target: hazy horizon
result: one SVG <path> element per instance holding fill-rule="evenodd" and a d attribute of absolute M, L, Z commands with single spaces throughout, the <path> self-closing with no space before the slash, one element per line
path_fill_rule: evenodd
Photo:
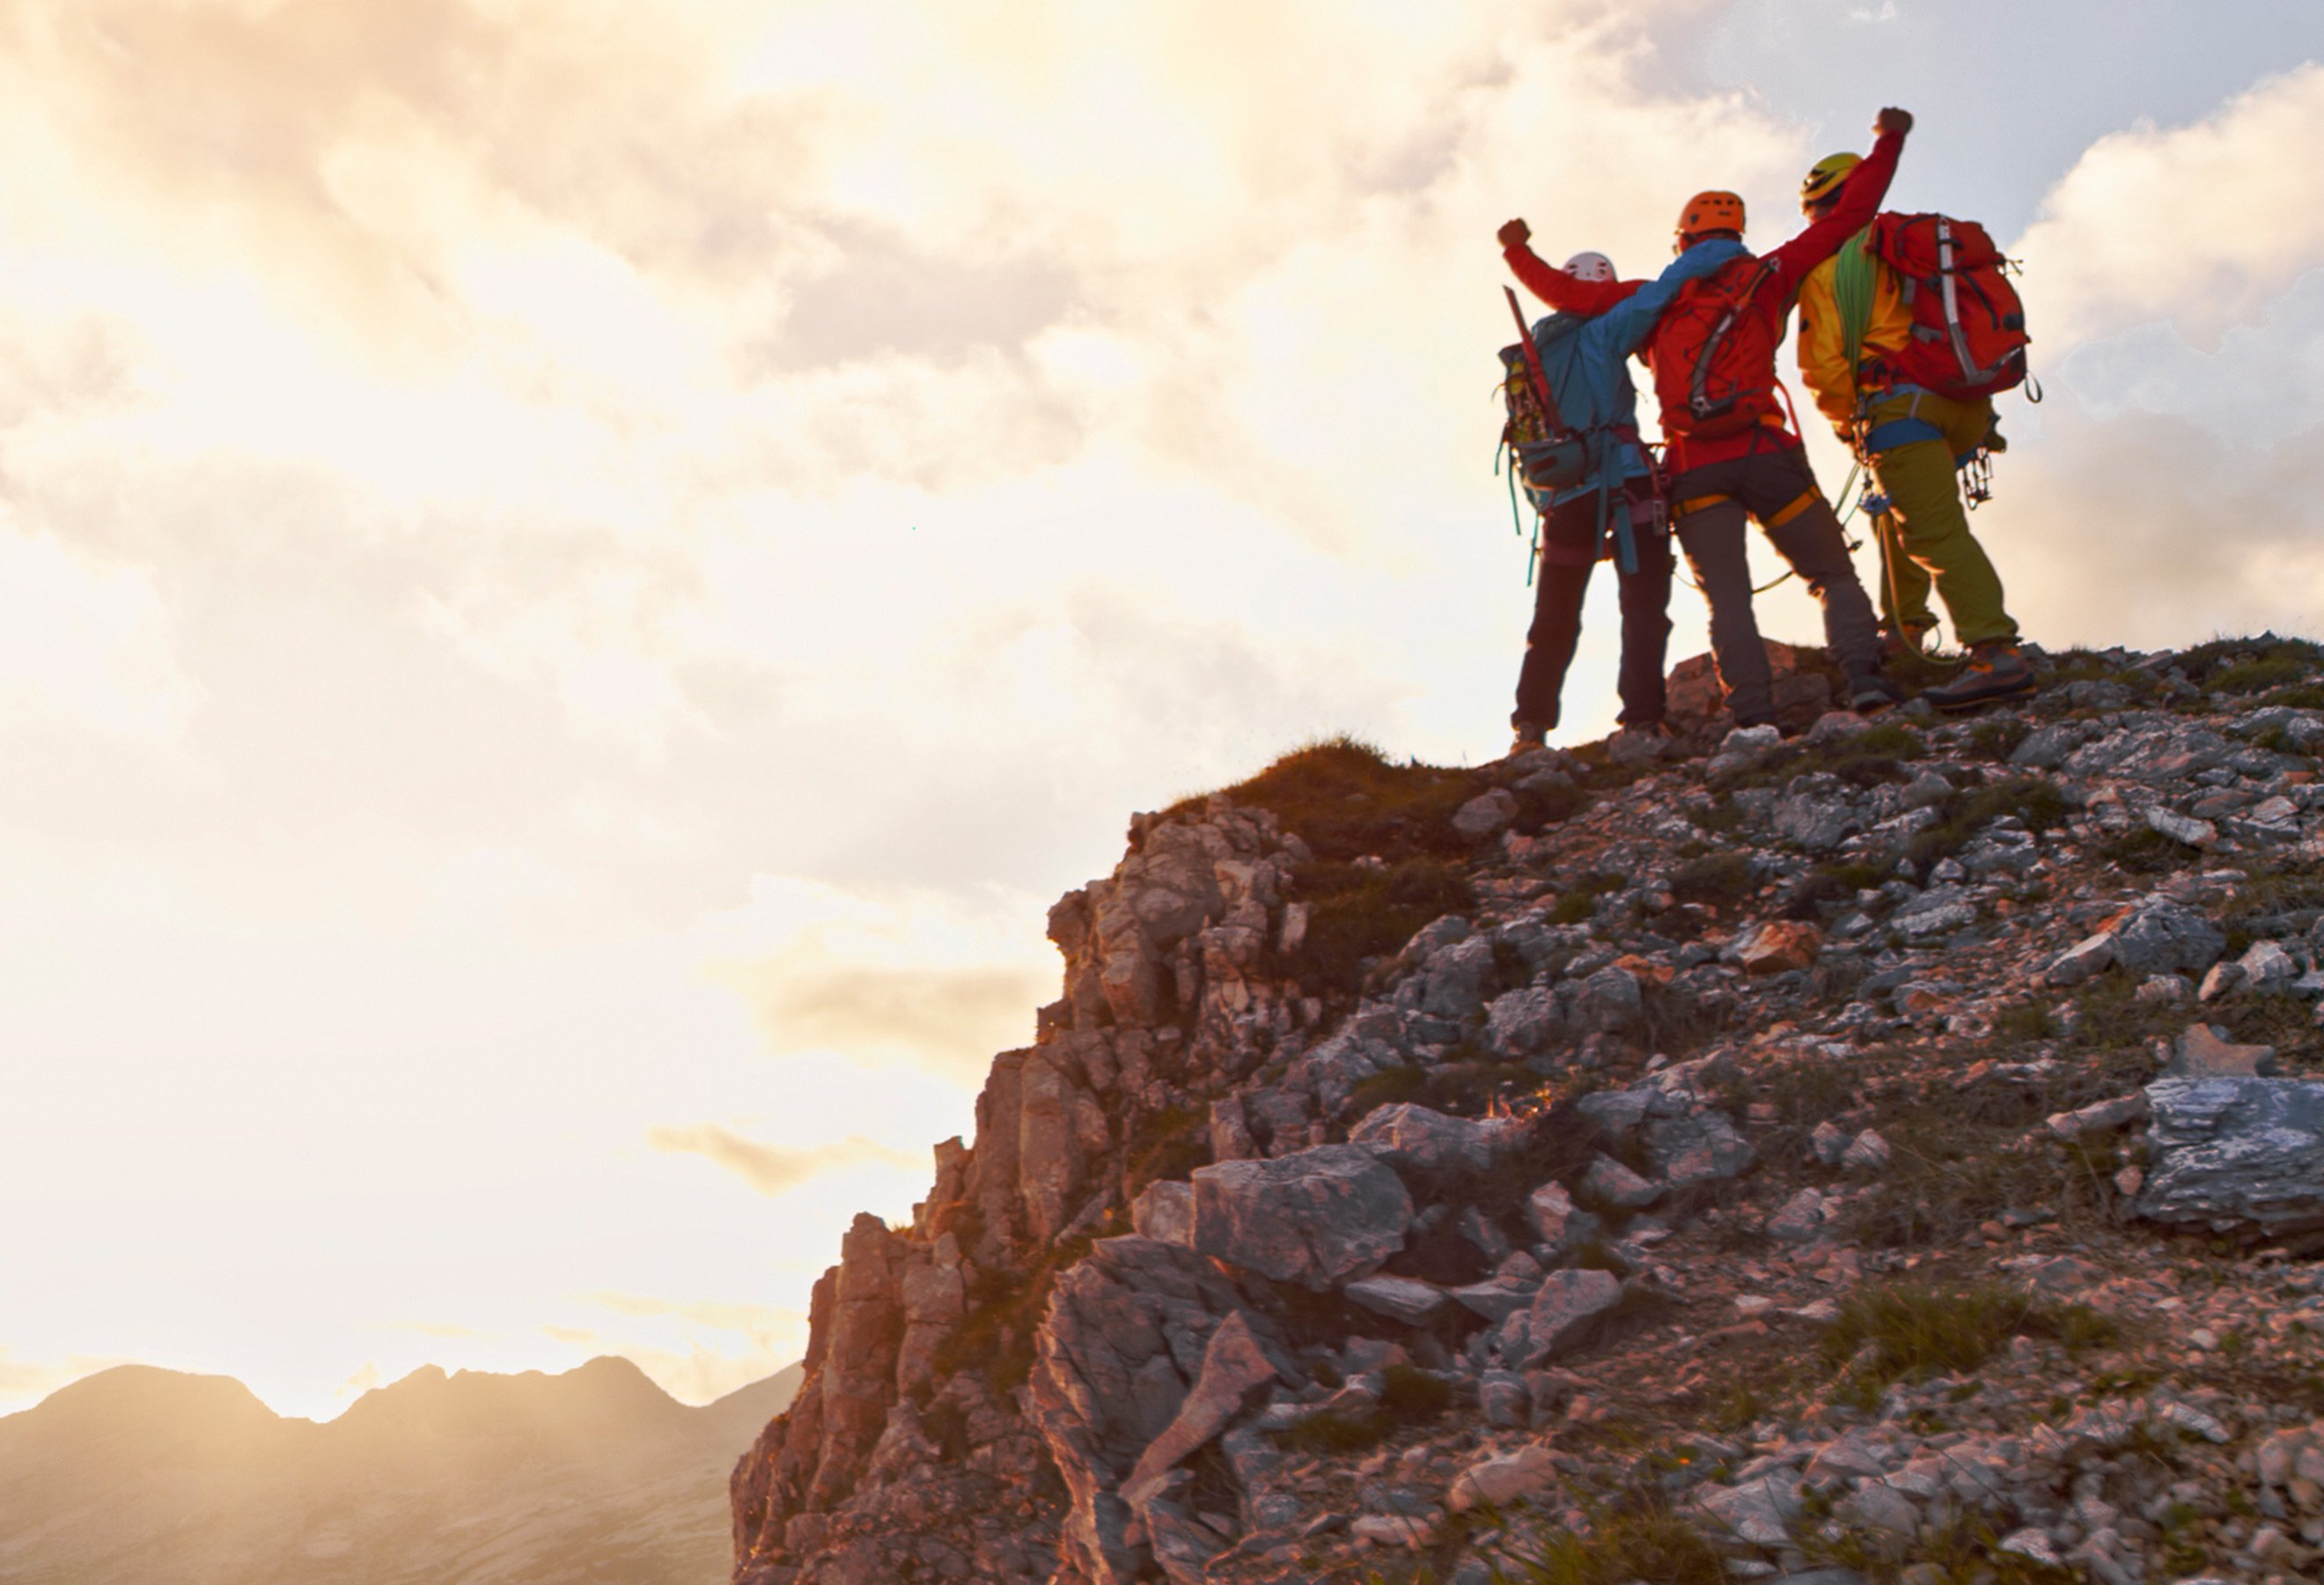
<path fill-rule="evenodd" d="M 682 1402 L 705 1403 L 799 1358 L 809 1291 L 856 1210 L 905 1219 L 997 1050 L 1028 1042 L 1057 973 L 1042 926 L 1052 899 L 1117 863 L 1127 815 L 1248 774 L 1294 745 L 1342 730 L 1440 763 L 1499 753 L 1531 597 L 1494 455 L 1503 219 L 1526 215 L 1547 255 L 1597 247 L 1630 273 L 1661 264 L 1678 203 L 1706 185 L 1741 191 L 1762 246 L 1792 234 L 1799 174 L 1895 102 L 1919 116 L 1890 203 L 1979 218 L 2022 259 L 2043 403 L 2007 398 L 1997 497 L 1975 520 L 2034 640 L 2153 646 L 2266 627 L 2310 633 L 2324 554 L 2324 221 L 2295 151 L 2324 142 L 2324 11 L 2262 0 L 2230 15 L 2161 4 L 1715 0 L 1123 9 L 538 0 L 0 0 L 0 1045 L 11 1086 L 0 1120 L 0 1414 L 117 1362 L 235 1376 L 276 1411 L 320 1419 L 421 1363 L 509 1372 L 623 1356 Z M 1612 726 L 1613 580 L 1598 580 L 1561 741 Z M 1771 635 L 1817 634 L 1796 584 L 1762 603 Z M 1703 648 L 1700 598 L 1677 590 L 1673 658 Z M 1829 487 L 1847 468 L 1820 431 L 1811 444 Z"/>

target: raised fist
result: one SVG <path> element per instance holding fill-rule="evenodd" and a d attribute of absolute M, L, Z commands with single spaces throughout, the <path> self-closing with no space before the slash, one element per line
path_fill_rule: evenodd
<path fill-rule="evenodd" d="M 1901 135 L 1909 134 L 1914 125 L 1914 117 L 1910 112 L 1897 107 L 1883 107 L 1877 117 L 1874 125 L 1875 136 L 1891 134 Z"/>
<path fill-rule="evenodd" d="M 1508 249 L 1526 244 L 1530 239 L 1530 228 L 1521 218 L 1506 222 L 1497 232 L 1497 239 L 1501 247 Z"/>

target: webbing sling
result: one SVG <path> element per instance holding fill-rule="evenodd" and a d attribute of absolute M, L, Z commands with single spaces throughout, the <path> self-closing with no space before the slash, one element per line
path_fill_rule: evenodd
<path fill-rule="evenodd" d="M 1868 246 L 1871 227 L 1868 225 L 1840 249 L 1834 257 L 1833 291 L 1835 309 L 1842 336 L 1847 367 L 1855 382 L 1872 312 L 1876 291 L 1875 265 Z"/>
<path fill-rule="evenodd" d="M 1762 522 L 1763 528 L 1768 530 L 1783 526 L 1810 509 L 1820 498 L 1817 491 L 1812 488 L 1801 494 Z M 1672 517 L 1676 519 L 1720 504 L 1736 501 L 1737 497 L 1724 494 L 1711 494 L 1675 503 L 1672 509 Z"/>
<path fill-rule="evenodd" d="M 1763 522 L 1763 528 L 1770 532 L 1785 524 L 1801 515 L 1821 500 L 1818 492 L 1812 487 L 1794 499 Z"/>

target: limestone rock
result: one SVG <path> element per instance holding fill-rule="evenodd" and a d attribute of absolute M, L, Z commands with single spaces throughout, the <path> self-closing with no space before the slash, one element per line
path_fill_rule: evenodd
<path fill-rule="evenodd" d="M 1068 1494 L 1063 1550 L 1087 1579 L 1100 1585 L 1130 1585 L 1145 1565 L 1143 1549 L 1128 1539 L 1131 1511 L 1117 1488 L 1146 1452 L 1176 1421 L 1207 1357 L 1210 1338 L 1227 1316 L 1241 1312 L 1241 1298 L 1208 1261 L 1182 1247 L 1141 1237 L 1103 1239 L 1057 1279 L 1047 1318 L 1036 1336 L 1037 1359 L 1028 1389 L 1037 1424 Z"/>
<path fill-rule="evenodd" d="M 1567 1034 L 1568 1026 L 1557 996 L 1548 987 L 1528 987 L 1509 991 L 1493 999 L 1487 1008 L 1487 1038 L 1496 1051 L 1517 1058 L 1537 1055 L 1548 1051 Z"/>
<path fill-rule="evenodd" d="M 2052 961 L 2043 977 L 2049 985 L 2061 987 L 2073 987 L 2091 979 L 2116 962 L 2116 942 L 2112 932 L 2102 932 L 2081 941 Z"/>
<path fill-rule="evenodd" d="M 2115 961 L 2129 972 L 2141 976 L 2173 972 L 2199 974 L 2218 959 L 2227 945 L 2223 933 L 2203 915 L 2174 901 L 2161 897 L 2143 904 L 2112 927 Z"/>
<path fill-rule="evenodd" d="M 1812 969 L 1822 943 L 1822 934 L 1814 925 L 1801 922 L 1778 920 L 1757 925 L 1737 947 L 1739 962 L 1747 974 L 1762 975 Z"/>
<path fill-rule="evenodd" d="M 2008 763 L 2020 766 L 2052 770 L 2061 766 L 2083 739 L 2082 729 L 2075 723 L 2060 723 L 2040 728 L 2028 734 L 2009 755 Z"/>
<path fill-rule="evenodd" d="M 2200 1079 L 2234 1077 L 2270 1077 L 2277 1071 L 2276 1054 L 2273 1046 L 2260 1044 L 2245 1045 L 2229 1041 L 2223 1027 L 2193 1023 L 2177 1038 L 2172 1059 L 2159 1076 L 2165 1079 Z"/>
<path fill-rule="evenodd" d="M 1808 851 L 1821 853 L 1835 849 L 1861 823 L 1845 798 L 1833 792 L 1803 789 L 1778 801 L 1772 820 L 1776 834 Z"/>
<path fill-rule="evenodd" d="M 1484 1006 L 1482 989 L 1494 969 L 1494 952 L 1490 938 L 1474 934 L 1431 954 L 1424 983 L 1422 1010 L 1441 1017 L 1465 1020 L 1481 1015 Z"/>
<path fill-rule="evenodd" d="M 1582 982 L 1575 1001 L 1575 1018 L 1581 1028 L 1590 1033 L 1621 1033 L 1636 1028 L 1645 1017 L 1643 994 L 1637 977 L 1624 968 L 1609 966 L 1594 972 Z"/>
<path fill-rule="evenodd" d="M 1786 1243 L 1803 1243 L 1813 1239 L 1823 1226 L 1825 1219 L 1822 1197 L 1815 1189 L 1802 1189 L 1788 1200 L 1768 1221 L 1766 1231 L 1769 1237 Z"/>
<path fill-rule="evenodd" d="M 1141 1237 L 1192 1247 L 1193 1237 L 1194 1202 L 1191 1183 L 1167 1180 L 1149 1183 L 1131 1204 L 1132 1228 Z"/>
<path fill-rule="evenodd" d="M 1683 1188 L 1734 1178 L 1752 1167 L 1757 1158 L 1755 1148 L 1739 1134 L 1724 1113 L 1707 1108 L 1693 1108 L 1675 1116 L 1650 1117 L 1642 1126 L 1641 1138 L 1655 1175 L 1666 1186 Z"/>
<path fill-rule="evenodd" d="M 2066 1141 L 2119 1129 L 2146 1117 L 2151 1108 L 2145 1092 L 2134 1093 L 2091 1104 L 2073 1111 L 2052 1114 L 2044 1124 L 2052 1135 Z"/>
<path fill-rule="evenodd" d="M 1579 1184 L 1582 1193 L 1591 1200 L 1628 1210 L 1642 1209 L 1662 1197 L 1663 1187 L 1648 1181 L 1618 1162 L 1601 1154 L 1593 1159 Z"/>
<path fill-rule="evenodd" d="M 1527 1311 L 1520 1312 L 1525 1318 L 1522 1355 L 1510 1362 L 1519 1369 L 1529 1369 L 1576 1345 L 1597 1318 L 1614 1308 L 1620 1299 L 1621 1284 L 1612 1273 L 1593 1269 L 1555 1271 L 1547 1274 Z M 1513 1315 L 1504 1326 L 1513 1326 L 1518 1319 Z"/>
<path fill-rule="evenodd" d="M 1840 1156 L 1840 1164 L 1850 1170 L 1878 1173 L 1888 1165 L 1892 1156 L 1892 1146 L 1877 1130 L 1868 1129 L 1858 1134 L 1848 1145 Z"/>
<path fill-rule="evenodd" d="M 1772 1474 L 1730 1487 L 1714 1485 L 1703 1488 L 1696 1502 L 1717 1525 L 1737 1540 L 1757 1546 L 1780 1546 L 1790 1541 L 1790 1528 L 1802 1508 L 1801 1485 L 1796 1479 Z"/>
<path fill-rule="evenodd" d="M 1443 1291 L 1425 1281 L 1379 1274 L 1350 1283 L 1343 1291 L 1347 1299 L 1367 1310 L 1410 1326 L 1423 1326 L 1443 1313 L 1449 1301 Z"/>
<path fill-rule="evenodd" d="M 2136 1206 L 2139 1214 L 2157 1221 L 2281 1236 L 2324 1228 L 2324 1082 L 2254 1077 L 2160 1080 L 2146 1089 L 2153 1111 L 2149 1137 L 2152 1157 Z"/>
<path fill-rule="evenodd" d="M 1562 1247 L 1577 1212 L 1571 1193 L 1561 1184 L 1552 1181 L 1533 1191 L 1526 1200 L 1526 1217 L 1541 1243 L 1553 1248 Z"/>
<path fill-rule="evenodd" d="M 1322 1145 L 1272 1160 L 1222 1163 L 1197 1169 L 1193 1175 L 1194 1249 L 1270 1277 L 1322 1292 L 1370 1271 L 1402 1247 L 1414 1212 L 1410 1195 L 1397 1174 L 1363 1146 Z"/>
<path fill-rule="evenodd" d="M 1460 834 L 1473 840 L 1479 840 L 1493 835 L 1511 824 L 1518 812 L 1518 804 L 1514 795 L 1506 789 L 1496 787 L 1467 802 L 1452 815 L 1452 825 Z"/>
<path fill-rule="evenodd" d="M 2299 964 L 2280 941 L 2262 941 L 2254 943 L 2236 962 L 2243 970 L 2246 987 L 2264 993 L 2284 989 L 2300 978 L 2301 970 Z"/>
<path fill-rule="evenodd" d="M 1509 1136 L 1506 1124 L 1455 1117 L 1416 1104 L 1400 1103 L 1380 1108 L 1365 1117 L 1350 1134 L 1350 1143 L 1368 1148 L 1374 1155 L 1404 1174 L 1438 1175 L 1461 1171 L 1482 1171 L 1489 1167 Z"/>
<path fill-rule="evenodd" d="M 2196 848 L 2209 848 L 2218 842 L 2218 829 L 2211 821 L 2179 814 L 2160 804 L 2146 809 L 2143 819 L 2149 829 L 2181 843 Z"/>
<path fill-rule="evenodd" d="M 1447 1506 L 1457 1514 L 1483 1504 L 1497 1507 L 1546 1493 L 1557 1485 L 1558 1472 L 1548 1446 L 1533 1442 L 1512 1452 L 1484 1460 L 1462 1470 L 1454 1479 L 1447 1494 Z"/>
<path fill-rule="evenodd" d="M 1146 1449 L 1121 1485 L 1122 1496 L 1134 1510 L 1153 1493 L 1155 1481 L 1227 1427 L 1242 1410 L 1251 1392 L 1277 1377 L 1276 1369 L 1260 1347 L 1243 1312 L 1236 1311 L 1222 1321 L 1210 1335 L 1196 1380 L 1170 1423 Z"/>

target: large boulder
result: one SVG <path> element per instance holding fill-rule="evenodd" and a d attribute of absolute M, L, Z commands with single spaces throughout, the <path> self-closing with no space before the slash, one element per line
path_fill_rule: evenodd
<path fill-rule="evenodd" d="M 1593 1321 L 1621 1302 L 1621 1284 L 1610 1272 L 1596 1269 L 1569 1269 L 1549 1272 L 1526 1310 L 1511 1314 L 1499 1328 L 1503 1355 L 1515 1368 L 1530 1369 L 1576 1346 L 1590 1334 Z"/>
<path fill-rule="evenodd" d="M 1093 1585 L 1124 1585 L 1148 1577 L 1147 1550 L 1131 1538 L 1132 1509 L 1120 1487 L 1152 1451 L 1158 1464 L 1170 1451 L 1156 1442 L 1179 1426 L 1178 1442 L 1214 1417 L 1217 1403 L 1241 1394 L 1231 1383 L 1256 1377 L 1249 1347 L 1254 1340 L 1241 1297 L 1210 1262 L 1183 1247 L 1141 1237 L 1105 1239 L 1058 1278 L 1047 1316 L 1036 1335 L 1037 1362 L 1028 1386 L 1036 1424 L 1067 1491 L 1063 1553 Z M 1213 1345 L 1221 1328 L 1240 1316 L 1237 1331 L 1222 1346 L 1215 1388 L 1182 1425 L 1190 1398 L 1211 1373 Z"/>
<path fill-rule="evenodd" d="M 2140 1215 L 2164 1223 L 2279 1236 L 2324 1229 L 2324 1082 L 2284 1079 L 2225 1077 L 2161 1080 L 2146 1087 L 2152 1110 L 2149 1170 L 2136 1208 Z"/>
<path fill-rule="evenodd" d="M 1838 848 L 1849 833 L 1861 828 L 1861 822 L 1844 795 L 1844 788 L 1834 777 L 1802 778 L 1775 806 L 1772 821 L 1777 835 L 1811 852 L 1827 852 Z"/>
<path fill-rule="evenodd" d="M 1484 1007 L 1484 988 L 1495 969 L 1493 944 L 1489 937 L 1473 935 L 1434 951 L 1428 959 L 1422 997 L 1422 1011 L 1442 1017 L 1463 1020 L 1481 1015 Z"/>
<path fill-rule="evenodd" d="M 1134 1510 L 1152 1496 L 1161 1477 L 1223 1430 L 1241 1413 L 1254 1391 L 1277 1378 L 1277 1371 L 1250 1327 L 1243 1311 L 1230 1313 L 1212 1332 L 1194 1383 L 1170 1424 L 1148 1446 L 1120 1486 L 1122 1496 Z"/>
<path fill-rule="evenodd" d="M 1644 996 L 1637 977 L 1624 968 L 1609 966 L 1594 972 L 1582 982 L 1574 1002 L 1576 1022 L 1588 1033 L 1621 1033 L 1637 1027 L 1644 1020 Z"/>
<path fill-rule="evenodd" d="M 2139 906 L 2111 926 L 2114 962 L 2137 976 L 2180 972 L 2200 975 L 2224 953 L 2227 940 L 2219 929 L 2202 914 L 2169 898 L 2156 898 Z"/>
<path fill-rule="evenodd" d="M 1489 1004 L 1487 1017 L 1487 1038 L 1495 1052 L 1519 1058 L 1542 1054 L 1564 1039 L 1569 1031 L 1564 1011 L 1553 989 L 1542 987 L 1526 987 L 1507 992 Z"/>
<path fill-rule="evenodd" d="M 1401 1179 L 1370 1150 L 1354 1145 L 1322 1145 L 1271 1160 L 1222 1163 L 1198 1169 L 1194 1173 L 1194 1248 L 1237 1266 L 1321 1292 L 1368 1273 L 1402 1248 L 1412 1219 L 1413 1202 Z"/>
<path fill-rule="evenodd" d="M 1487 1170 L 1509 1138 L 1509 1126 L 1504 1121 L 1481 1121 L 1455 1117 L 1418 1105 L 1401 1103 L 1383 1107 L 1369 1114 L 1351 1133 L 1349 1143 L 1363 1146 L 1402 1173 L 1434 1175 L 1452 1172 Z"/>
<path fill-rule="evenodd" d="M 1703 1107 L 1673 1117 L 1650 1118 L 1643 1126 L 1643 1139 L 1654 1172 L 1670 1186 L 1683 1187 L 1730 1179 L 1748 1170 L 1756 1163 L 1756 1152 L 1748 1140 L 1742 1136 L 1724 1113 Z"/>

